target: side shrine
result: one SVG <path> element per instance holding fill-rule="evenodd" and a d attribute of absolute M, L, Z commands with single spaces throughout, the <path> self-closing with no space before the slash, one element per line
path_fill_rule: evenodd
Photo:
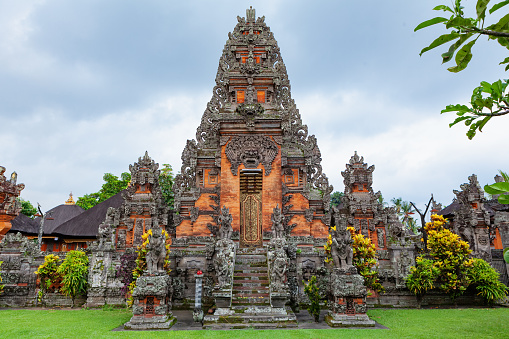
<path fill-rule="evenodd" d="M 170 328 L 175 322 L 171 309 L 193 309 L 195 319 L 210 329 L 253 327 L 262 328 L 298 326 L 295 311 L 309 303 L 304 284 L 314 276 L 328 311 L 326 321 L 331 326 L 375 326 L 366 314 L 368 306 L 409 307 L 446 304 L 445 295 L 429 293 L 419 303 L 406 286 L 406 278 L 425 244 L 420 235 L 416 235 L 403 225 L 394 208 L 384 206 L 372 188 L 374 165 L 370 166 L 355 152 L 341 173 L 345 187 L 339 206 L 331 206 L 332 187 L 321 166 L 321 155 L 315 135 L 309 135 L 291 94 L 289 78 L 278 45 L 263 17 L 256 18 L 254 9 L 248 9 L 228 37 L 221 56 L 212 97 L 206 107 L 196 133 L 196 140 L 188 140 L 182 154 L 182 167 L 174 182 L 174 209 L 164 203 L 160 185 L 158 164 L 146 154 L 129 167 L 132 179 L 128 188 L 117 195 L 63 223 L 54 229 L 65 241 L 86 242 L 89 261 L 88 290 L 82 301 L 88 306 L 124 305 L 130 295 L 133 306 L 133 316 L 126 329 Z M 62 299 L 49 292 L 42 299 L 37 297 L 39 283 L 33 273 L 42 262 L 50 247 L 42 247 L 32 240 L 37 231 L 25 229 L 25 234 L 10 232 L 11 222 L 21 210 L 16 198 L 24 186 L 16 184 L 16 175 L 7 181 L 0 166 L 0 261 L 5 290 L 0 296 L 0 306 L 63 305 Z M 456 201 L 440 213 L 454 220 L 450 227 L 469 243 L 475 257 L 486 259 L 501 273 L 501 280 L 507 284 L 507 267 L 501 259 L 503 247 L 509 247 L 509 210 L 486 201 L 476 178 L 470 177 L 470 184 L 463 185 Z M 352 241 L 360 234 L 372 241 L 376 251 L 377 271 L 385 294 L 370 290 L 353 263 Z M 132 279 L 132 267 L 122 274 L 127 262 L 135 260 L 141 247 L 145 250 L 147 270 Z M 456 302 L 474 303 L 477 299 L 466 296 Z"/>

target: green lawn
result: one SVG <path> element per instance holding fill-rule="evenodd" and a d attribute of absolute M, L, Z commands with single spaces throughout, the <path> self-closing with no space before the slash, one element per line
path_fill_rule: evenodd
<path fill-rule="evenodd" d="M 238 339 L 247 338 L 332 338 L 340 337 L 365 338 L 446 338 L 509 338 L 509 309 L 503 308 L 497 309 L 437 309 L 415 310 L 369 310 L 370 317 L 391 330 L 384 330 L 328 329 L 324 330 L 256 330 L 204 331 L 156 331 L 150 332 L 110 331 L 131 319 L 131 313 L 125 310 L 0 310 L 0 338 L 150 338 L 167 337 L 190 338 L 234 338 Z"/>

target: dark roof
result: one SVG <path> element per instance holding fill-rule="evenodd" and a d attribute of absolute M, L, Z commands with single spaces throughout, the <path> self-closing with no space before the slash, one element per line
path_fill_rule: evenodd
<path fill-rule="evenodd" d="M 15 232 L 13 233 L 20 232 L 30 234 L 38 234 L 39 230 L 39 223 L 33 219 L 32 219 L 25 215 L 20 213 L 17 217 L 12 220 L 11 222 L 12 228 L 11 226 L 10 232 Z"/>
<path fill-rule="evenodd" d="M 437 213 L 440 215 L 446 216 L 450 216 L 454 214 L 454 210 L 455 212 L 460 206 L 459 202 L 458 202 L 455 200 L 449 205 Z"/>
<path fill-rule="evenodd" d="M 75 205 L 70 205 L 62 204 L 46 212 L 47 217 L 44 223 L 44 234 L 52 234 L 55 229 L 62 224 L 71 219 L 84 212 L 84 209 L 79 206 Z M 38 217 L 34 220 L 39 224 L 41 219 L 42 218 Z"/>
<path fill-rule="evenodd" d="M 53 230 L 53 234 L 57 234 L 62 236 L 83 237 L 97 237 L 99 226 L 105 219 L 108 208 L 111 207 L 118 208 L 124 203 L 120 192 L 115 195 L 95 206 L 74 217 L 74 218 L 63 223 Z"/>
<path fill-rule="evenodd" d="M 493 216 L 496 211 L 502 211 L 509 212 L 509 205 L 507 204 L 500 204 L 497 199 L 492 199 L 484 202 L 484 207 L 488 213 L 492 216 Z M 437 213 L 439 214 L 448 217 L 446 216 L 451 216 L 453 217 L 455 211 L 460 208 L 460 203 L 456 201 L 452 201 L 454 202 L 439 212 Z"/>

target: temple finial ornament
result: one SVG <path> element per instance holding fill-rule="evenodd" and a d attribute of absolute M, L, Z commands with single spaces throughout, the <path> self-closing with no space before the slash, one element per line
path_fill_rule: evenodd
<path fill-rule="evenodd" d="M 255 9 L 251 8 L 253 7 L 251 5 L 249 9 L 246 9 L 246 18 L 247 22 L 255 22 L 256 18 Z"/>
<path fill-rule="evenodd" d="M 69 197 L 65 202 L 64 204 L 67 205 L 74 205 L 76 204 L 73 198 L 73 196 L 72 192 L 70 192 Z"/>

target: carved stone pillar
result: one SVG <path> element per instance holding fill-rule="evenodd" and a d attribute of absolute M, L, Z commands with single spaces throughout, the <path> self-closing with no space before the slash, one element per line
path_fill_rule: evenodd
<path fill-rule="evenodd" d="M 21 211 L 21 204 L 16 199 L 25 186 L 24 184 L 17 184 L 17 175 L 14 171 L 8 181 L 4 175 L 5 167 L 0 166 L 0 242 L 5 235 L 12 227 L 11 222 Z"/>

